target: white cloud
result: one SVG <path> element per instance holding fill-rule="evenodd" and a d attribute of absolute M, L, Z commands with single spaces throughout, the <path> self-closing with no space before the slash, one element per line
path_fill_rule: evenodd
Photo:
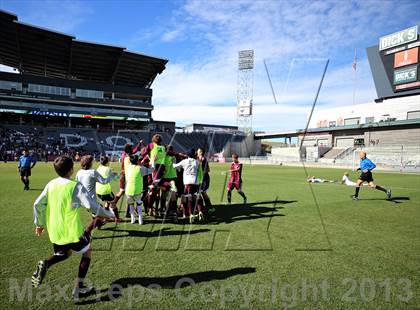
<path fill-rule="evenodd" d="M 170 30 L 163 33 L 161 40 L 165 42 L 170 42 L 180 37 L 183 33 L 185 29 L 185 26 L 182 24 Z"/>
<path fill-rule="evenodd" d="M 397 30 L 401 28 L 400 15 L 415 20 L 415 4 L 408 2 L 399 3 L 388 1 L 379 3 L 374 1 L 355 2 L 336 1 L 189 1 L 175 16 L 162 38 L 173 43 L 188 38 L 193 46 L 197 55 L 186 61 L 169 63 L 167 70 L 154 83 L 154 99 L 156 115 L 181 122 L 215 122 L 219 119 L 230 124 L 235 121 L 237 65 L 237 50 L 252 48 L 257 56 L 254 73 L 254 125 L 261 129 L 288 126 L 295 128 L 303 126 L 321 76 L 323 64 L 318 58 L 330 58 L 331 62 L 319 99 L 319 105 L 332 106 L 351 104 L 353 100 L 354 73 L 351 67 L 354 47 L 358 47 L 358 64 L 355 102 L 359 103 L 373 100 L 376 94 L 364 50 L 367 44 L 376 44 L 379 36 L 384 34 L 384 25 Z M 261 59 L 267 59 L 275 90 L 281 104 L 275 107 Z M 285 85 L 292 58 L 314 58 L 294 66 L 287 89 Z"/>

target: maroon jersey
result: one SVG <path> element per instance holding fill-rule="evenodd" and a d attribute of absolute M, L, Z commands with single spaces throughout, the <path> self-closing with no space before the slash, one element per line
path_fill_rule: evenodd
<path fill-rule="evenodd" d="M 229 183 L 239 183 L 243 180 L 241 179 L 242 171 L 242 163 L 237 162 L 239 163 L 232 162 L 230 169 L 231 170 L 231 174 L 230 178 Z"/>
<path fill-rule="evenodd" d="M 124 162 L 126 157 L 132 155 L 130 154 L 128 154 L 124 152 L 122 152 L 121 161 L 122 159 L 121 169 L 123 173 L 124 169 Z M 133 148 L 132 154 L 135 154 L 139 151 L 140 146 L 139 144 L 137 145 Z"/>

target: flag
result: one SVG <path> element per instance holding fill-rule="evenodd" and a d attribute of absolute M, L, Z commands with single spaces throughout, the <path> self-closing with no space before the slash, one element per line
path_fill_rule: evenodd
<path fill-rule="evenodd" d="M 357 69 L 357 56 L 356 47 L 355 49 L 354 56 L 354 60 L 352 66 L 354 71 L 358 70 Z"/>

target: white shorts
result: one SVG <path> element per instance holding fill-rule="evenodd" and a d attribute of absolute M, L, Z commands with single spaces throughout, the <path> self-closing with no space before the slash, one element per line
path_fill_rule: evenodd
<path fill-rule="evenodd" d="M 139 194 L 135 195 L 126 195 L 127 203 L 127 204 L 131 205 L 137 203 L 138 205 L 142 204 L 141 195 L 142 194 Z"/>

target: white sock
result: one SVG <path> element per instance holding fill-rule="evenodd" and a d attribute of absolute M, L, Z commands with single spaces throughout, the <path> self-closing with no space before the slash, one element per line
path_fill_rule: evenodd
<path fill-rule="evenodd" d="M 129 208 L 130 213 L 131 217 L 131 223 L 135 223 L 135 214 L 134 205 L 130 205 Z"/>
<path fill-rule="evenodd" d="M 143 205 L 139 204 L 137 205 L 137 209 L 139 217 L 139 224 L 141 225 L 143 224 L 142 215 L 142 206 Z"/>

